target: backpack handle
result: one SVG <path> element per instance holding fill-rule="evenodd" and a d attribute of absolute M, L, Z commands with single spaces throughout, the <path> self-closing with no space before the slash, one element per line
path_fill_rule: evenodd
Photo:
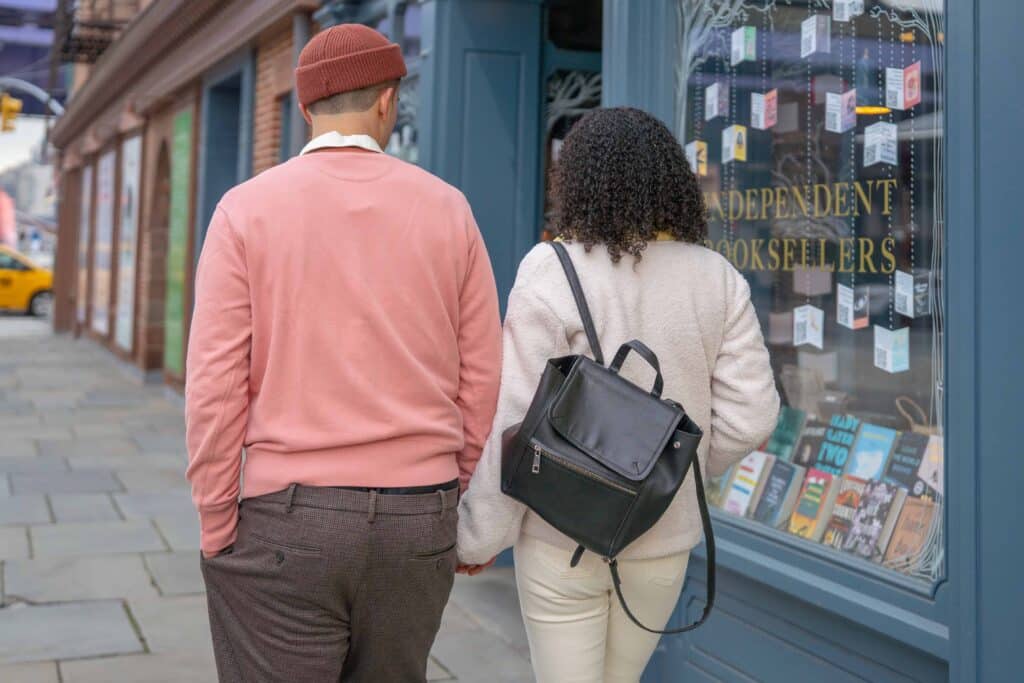
<path fill-rule="evenodd" d="M 650 393 L 657 398 L 660 398 L 663 390 L 663 377 L 661 371 L 660 364 L 656 355 L 651 349 L 642 342 L 634 339 L 623 344 L 619 349 L 608 369 L 617 374 L 618 374 L 630 351 L 634 352 L 646 361 L 656 371 L 656 376 L 653 388 Z"/>

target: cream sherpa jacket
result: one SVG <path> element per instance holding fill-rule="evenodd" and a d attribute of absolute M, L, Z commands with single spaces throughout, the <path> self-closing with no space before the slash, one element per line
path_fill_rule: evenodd
<path fill-rule="evenodd" d="M 664 395 L 680 402 L 705 433 L 698 452 L 706 479 L 719 475 L 765 440 L 776 424 L 779 401 L 769 360 L 746 280 L 720 255 L 699 245 L 659 240 L 649 244 L 638 264 L 628 255 L 615 265 L 602 245 L 588 253 L 578 244 L 566 245 L 579 274 L 605 356 L 610 359 L 622 343 L 635 338 L 647 344 L 659 357 L 664 379 Z M 491 435 L 459 508 L 458 555 L 462 563 L 483 564 L 526 533 L 571 551 L 577 545 L 518 502 L 500 492 L 501 435 L 505 429 L 523 420 L 548 358 L 590 352 L 573 297 L 553 248 L 540 243 L 523 259 L 509 300 L 504 329 L 501 389 Z M 621 553 L 622 559 L 652 558 L 689 550 L 701 541 L 701 526 L 692 476 L 687 478 L 677 496 L 658 523 Z M 653 383 L 653 370 L 632 354 L 622 374 L 645 388 Z"/>

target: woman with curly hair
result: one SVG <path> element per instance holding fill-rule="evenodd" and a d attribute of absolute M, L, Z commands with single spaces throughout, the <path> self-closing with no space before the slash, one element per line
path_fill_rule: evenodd
<path fill-rule="evenodd" d="M 661 359 L 665 395 L 679 401 L 705 433 L 697 456 L 708 477 L 718 476 L 760 444 L 774 428 L 780 401 L 746 280 L 719 254 L 702 246 L 706 233 L 705 205 L 697 182 L 674 135 L 653 116 L 632 108 L 600 109 L 582 118 L 567 136 L 553 177 L 557 237 L 566 242 L 593 315 L 602 348 L 614 348 L 633 338 L 642 339 Z M 547 359 L 590 351 L 577 308 L 554 250 L 542 243 L 525 256 L 509 299 L 505 324 L 501 394 L 491 436 L 459 510 L 458 553 L 465 572 L 475 573 L 503 549 L 514 545 L 517 587 L 538 682 L 596 681 L 638 681 L 659 639 L 635 626 L 618 605 L 606 566 L 593 553 L 585 553 L 578 567 L 569 567 L 576 543 L 500 491 L 501 433 L 524 418 Z M 637 617 L 650 627 L 663 628 L 677 604 L 691 549 L 701 541 L 701 525 L 692 476 L 687 478 L 667 511 L 649 532 L 634 542 L 618 557 L 623 591 Z M 651 384 L 647 366 L 624 369 L 623 374 L 644 387 Z"/>

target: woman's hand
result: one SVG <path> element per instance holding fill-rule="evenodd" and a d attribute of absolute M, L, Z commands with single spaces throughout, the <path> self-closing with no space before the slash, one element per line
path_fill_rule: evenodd
<path fill-rule="evenodd" d="M 497 558 L 496 556 L 484 564 L 465 564 L 459 563 L 456 569 L 456 573 L 465 574 L 472 576 L 478 574 L 495 563 Z"/>

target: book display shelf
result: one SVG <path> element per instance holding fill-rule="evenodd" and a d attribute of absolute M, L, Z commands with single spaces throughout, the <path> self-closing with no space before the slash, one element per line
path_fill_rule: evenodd
<path fill-rule="evenodd" d="M 926 3 L 779 3 L 751 0 L 736 3 L 726 25 L 706 34 L 687 66 L 686 108 L 679 121 L 691 157 L 703 189 L 709 217 L 708 247 L 721 253 L 746 276 L 769 349 L 784 407 L 772 437 L 711 485 L 710 497 L 720 520 L 806 556 L 930 596 L 945 573 L 942 307 L 944 146 L 941 124 L 944 94 L 942 13 L 928 11 Z"/>

